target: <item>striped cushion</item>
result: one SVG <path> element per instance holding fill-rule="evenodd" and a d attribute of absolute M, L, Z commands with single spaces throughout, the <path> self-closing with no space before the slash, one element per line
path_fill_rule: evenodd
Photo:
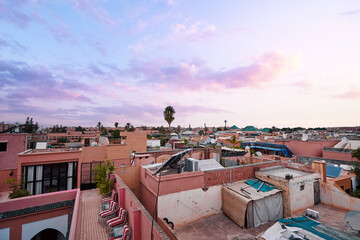
<path fill-rule="evenodd" d="M 129 226 L 126 225 L 124 228 L 124 231 L 122 237 L 124 238 L 121 240 L 130 240 L 131 236 L 130 234 L 130 230 Z"/>
<path fill-rule="evenodd" d="M 125 209 L 121 209 L 120 211 L 119 209 L 119 213 L 118 217 L 113 218 L 107 221 L 108 226 L 113 227 L 117 225 L 120 225 L 125 223 L 125 215 L 126 211 Z"/>
<path fill-rule="evenodd" d="M 112 200 L 112 201 L 116 201 L 117 197 L 117 192 L 116 191 L 112 191 L 112 196 L 110 197 L 103 198 L 102 201 L 104 203 L 106 203 Z"/>
<path fill-rule="evenodd" d="M 111 200 L 109 208 L 110 209 L 102 211 L 98 214 L 103 218 L 104 218 L 114 213 L 116 209 L 115 206 L 116 208 L 116 204 L 113 200 L 112 202 Z"/>
<path fill-rule="evenodd" d="M 130 240 L 131 237 L 130 232 L 131 234 L 130 227 L 127 225 L 125 225 L 123 229 L 122 236 L 117 237 L 110 239 L 113 240 Z"/>

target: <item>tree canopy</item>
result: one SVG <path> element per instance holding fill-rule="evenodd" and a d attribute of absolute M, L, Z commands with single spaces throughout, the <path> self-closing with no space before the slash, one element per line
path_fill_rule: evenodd
<path fill-rule="evenodd" d="M 169 126 L 170 129 L 171 124 L 175 118 L 174 115 L 176 113 L 173 107 L 171 106 L 167 106 L 164 111 L 164 118 L 167 122 Z"/>
<path fill-rule="evenodd" d="M 134 132 L 135 130 L 134 126 L 130 123 L 128 123 L 130 122 L 126 123 L 125 128 L 124 126 L 125 131 L 130 132 Z"/>
<path fill-rule="evenodd" d="M 26 121 L 22 129 L 23 132 L 26 133 L 35 133 L 38 129 L 38 125 L 37 121 L 34 125 L 33 118 L 31 118 L 27 117 Z"/>

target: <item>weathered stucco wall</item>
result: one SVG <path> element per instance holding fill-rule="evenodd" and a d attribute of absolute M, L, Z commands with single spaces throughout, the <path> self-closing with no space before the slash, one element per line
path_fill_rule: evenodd
<path fill-rule="evenodd" d="M 316 173 L 312 174 L 294 178 L 289 181 L 290 196 L 291 212 L 293 214 L 299 211 L 310 207 L 314 205 L 314 180 L 320 176 Z"/>
<path fill-rule="evenodd" d="M 173 222 L 175 226 L 181 224 L 193 221 L 203 217 L 219 213 L 221 212 L 221 185 L 210 187 L 205 192 L 201 189 L 197 189 L 186 191 L 160 196 L 158 200 L 159 207 L 158 210 L 158 216 L 162 218 L 166 217 L 169 221 Z"/>
<path fill-rule="evenodd" d="M 321 186 L 320 196 L 321 198 L 321 202 L 332 206 L 350 211 L 350 210 L 359 211 L 360 211 L 360 199 L 352 197 L 346 193 L 340 188 L 332 184 L 332 182 L 324 183 L 322 181 Z"/>

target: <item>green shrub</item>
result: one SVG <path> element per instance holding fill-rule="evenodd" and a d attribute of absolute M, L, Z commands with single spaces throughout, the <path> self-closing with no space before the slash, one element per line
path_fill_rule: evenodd
<path fill-rule="evenodd" d="M 13 178 L 5 181 L 5 183 L 11 185 L 9 186 L 12 190 L 13 191 L 9 194 L 9 198 L 11 199 L 23 197 L 32 195 L 25 189 L 23 181 L 19 183 L 15 178 Z"/>
<path fill-rule="evenodd" d="M 96 185 L 99 190 L 101 195 L 105 195 L 112 190 L 112 181 L 109 176 L 115 169 L 115 168 L 110 161 L 111 160 L 105 160 L 104 164 L 98 163 L 95 170 L 96 172 L 95 180 L 97 185 Z"/>

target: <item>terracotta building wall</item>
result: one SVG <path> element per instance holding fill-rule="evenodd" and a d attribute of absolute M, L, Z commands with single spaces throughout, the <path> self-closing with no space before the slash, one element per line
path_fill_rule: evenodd
<path fill-rule="evenodd" d="M 322 157 L 324 147 L 332 147 L 336 145 L 341 140 L 331 140 L 315 141 L 307 140 L 309 141 L 293 140 L 286 140 L 282 141 L 275 141 L 276 144 L 282 144 L 287 146 L 290 150 L 294 152 L 295 156 L 296 155 L 315 157 Z"/>
<path fill-rule="evenodd" d="M 22 152 L 26 150 L 26 148 L 27 134 L 0 134 L 0 142 L 7 142 L 7 151 L 5 152 L 0 152 L 0 170 L 11 169 L 16 169 L 17 167 L 17 154 Z"/>

